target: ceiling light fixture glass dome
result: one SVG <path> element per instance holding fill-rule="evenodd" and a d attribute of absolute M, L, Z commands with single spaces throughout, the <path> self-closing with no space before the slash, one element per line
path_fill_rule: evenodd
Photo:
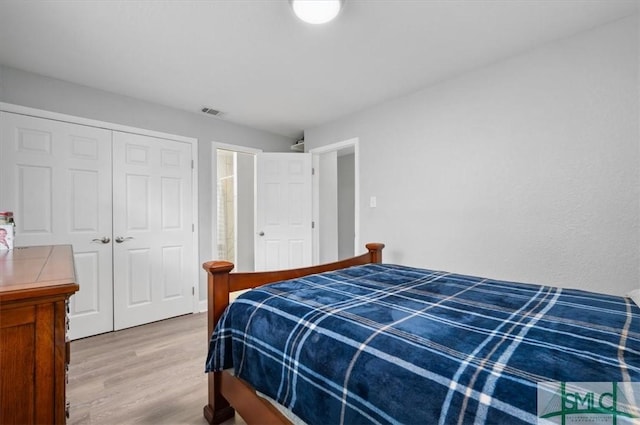
<path fill-rule="evenodd" d="M 342 6 L 343 0 L 291 0 L 291 3 L 293 10 L 297 17 L 306 22 L 312 24 L 322 24 L 330 21 L 336 17 L 340 11 Z"/>

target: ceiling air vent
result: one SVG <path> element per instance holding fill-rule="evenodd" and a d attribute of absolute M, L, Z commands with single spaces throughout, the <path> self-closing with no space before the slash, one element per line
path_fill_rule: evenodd
<path fill-rule="evenodd" d="M 222 112 L 218 110 L 216 110 L 212 108 L 206 107 L 204 107 L 200 110 L 203 112 L 210 115 L 217 116 L 219 116 L 218 117 L 222 115 Z"/>

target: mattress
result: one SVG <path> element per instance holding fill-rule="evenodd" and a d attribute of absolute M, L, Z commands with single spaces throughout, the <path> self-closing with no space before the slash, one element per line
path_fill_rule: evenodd
<path fill-rule="evenodd" d="M 608 383 L 620 391 L 614 410 L 619 424 L 638 416 L 635 394 L 640 394 L 640 309 L 628 298 L 540 285 L 510 282 L 390 264 L 369 264 L 266 285 L 246 292 L 228 307 L 212 335 L 205 370 L 216 371 L 233 367 L 237 375 L 309 424 L 350 423 L 530 424 L 542 420 L 566 419 L 567 411 L 554 409 L 552 401 L 569 393 L 585 397 L 591 383 Z M 604 407 L 611 407 L 610 399 L 601 397 Z M 592 415 L 611 415 L 609 409 Z M 541 407 L 538 399 L 548 400 Z"/>

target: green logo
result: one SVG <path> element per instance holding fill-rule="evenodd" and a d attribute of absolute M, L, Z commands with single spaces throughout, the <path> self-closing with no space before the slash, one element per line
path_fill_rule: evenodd
<path fill-rule="evenodd" d="M 538 424 L 558 424 L 562 425 L 577 424 L 609 424 L 616 425 L 640 423 L 640 412 L 636 401 L 640 399 L 640 383 L 636 382 L 540 382 L 538 386 Z"/>

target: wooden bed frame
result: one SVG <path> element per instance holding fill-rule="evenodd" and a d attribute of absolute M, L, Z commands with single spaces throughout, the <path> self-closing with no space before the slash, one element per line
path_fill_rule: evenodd
<path fill-rule="evenodd" d="M 252 288 L 265 284 L 343 268 L 371 263 L 381 263 L 383 243 L 370 243 L 366 245 L 368 252 L 359 256 L 332 263 L 296 269 L 266 272 L 230 273 L 234 267 L 232 263 L 224 261 L 212 261 L 203 264 L 203 268 L 208 272 L 208 331 L 207 340 L 208 342 L 216 324 L 229 303 L 229 293 L 236 291 Z M 249 384 L 227 372 L 214 372 L 208 374 L 208 403 L 204 408 L 204 415 L 209 424 L 218 424 L 233 417 L 235 411 L 249 424 L 287 424 L 291 423 L 282 413 L 267 400 L 257 395 L 255 391 Z"/>

